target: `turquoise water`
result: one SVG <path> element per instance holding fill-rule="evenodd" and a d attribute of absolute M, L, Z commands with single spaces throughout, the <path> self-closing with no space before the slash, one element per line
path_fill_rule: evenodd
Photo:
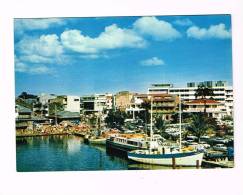
<path fill-rule="evenodd" d="M 106 153 L 105 147 L 89 145 L 83 143 L 83 139 L 81 137 L 73 136 L 67 136 L 60 135 L 56 136 L 29 137 L 23 138 L 17 138 L 16 144 L 17 166 L 17 171 L 24 172 L 47 171 L 74 171 L 107 170 L 139 170 L 146 169 L 144 170 L 157 169 L 172 169 L 169 167 L 157 166 L 153 165 L 137 164 L 130 161 L 125 158 L 120 156 L 116 156 Z"/>

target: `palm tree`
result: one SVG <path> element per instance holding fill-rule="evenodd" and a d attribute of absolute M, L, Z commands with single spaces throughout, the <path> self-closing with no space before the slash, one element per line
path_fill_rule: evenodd
<path fill-rule="evenodd" d="M 212 99 L 213 94 L 214 96 L 213 89 L 208 87 L 207 88 L 204 84 L 200 84 L 202 85 L 199 85 L 197 91 L 196 89 L 195 95 L 196 99 L 199 97 L 203 100 L 204 104 L 204 113 L 206 116 L 206 107 L 207 97 L 210 96 L 211 96 Z"/>
<path fill-rule="evenodd" d="M 164 135 L 166 128 L 166 124 L 164 120 L 163 120 L 161 115 L 158 115 L 155 119 L 155 126 L 159 131 L 162 136 Z"/>
<path fill-rule="evenodd" d="M 151 103 L 147 101 L 145 101 L 141 104 L 141 108 L 145 109 L 144 110 L 143 114 L 142 112 L 140 116 L 140 117 L 145 123 L 145 124 L 149 123 L 150 119 L 149 115 L 149 111 L 151 107 Z"/>
<path fill-rule="evenodd" d="M 199 143 L 200 141 L 201 136 L 205 135 L 207 131 L 209 128 L 213 128 L 211 124 L 209 123 L 208 119 L 209 118 L 204 115 L 205 114 L 200 113 L 196 113 L 192 115 L 192 121 L 189 127 L 188 126 L 188 131 L 190 132 L 197 137 L 198 141 Z"/>

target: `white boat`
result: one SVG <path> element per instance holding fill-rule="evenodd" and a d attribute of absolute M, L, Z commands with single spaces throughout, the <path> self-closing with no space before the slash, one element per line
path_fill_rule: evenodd
<path fill-rule="evenodd" d="M 179 103 L 180 129 L 179 127 L 180 131 L 179 148 L 174 149 L 176 148 L 165 147 L 161 146 L 156 149 L 149 148 L 148 150 L 136 150 L 129 152 L 128 153 L 128 159 L 130 159 L 137 162 L 148 164 L 162 165 L 169 166 L 175 165 L 184 166 L 201 166 L 202 161 L 204 153 L 201 151 L 193 150 L 195 151 L 190 151 L 182 150 L 181 143 L 181 103 Z M 152 97 L 151 99 L 151 117 L 150 134 L 152 138 L 153 136 L 152 121 L 152 113 L 153 109 L 152 102 Z"/>
<path fill-rule="evenodd" d="M 143 134 L 118 134 L 120 135 L 116 135 L 112 136 L 106 140 L 106 146 L 108 150 L 111 149 L 113 149 L 126 152 L 129 151 L 139 149 L 158 148 L 159 142 L 159 138 L 153 138 L 153 140 L 150 140 L 150 138 L 148 138 Z"/>
<path fill-rule="evenodd" d="M 161 165 L 168 166 L 172 166 L 174 162 L 175 166 L 201 166 L 202 161 L 204 153 L 195 151 L 188 152 L 190 151 L 186 152 L 175 151 L 164 153 L 158 150 L 158 151 L 141 150 L 136 150 L 128 153 L 128 158 L 134 161 L 147 164 Z"/>
<path fill-rule="evenodd" d="M 86 143 L 96 145 L 106 145 L 106 141 L 109 137 L 119 135 L 119 131 L 118 130 L 110 129 L 110 130 L 102 132 L 101 136 L 97 137 L 93 136 L 95 137 L 90 137 L 88 134 L 87 138 L 85 135 L 85 138 L 84 138 L 86 142 Z"/>
<path fill-rule="evenodd" d="M 106 138 L 94 138 L 92 139 L 93 138 L 89 139 L 89 143 L 92 144 L 101 145 L 105 145 L 106 143 Z"/>

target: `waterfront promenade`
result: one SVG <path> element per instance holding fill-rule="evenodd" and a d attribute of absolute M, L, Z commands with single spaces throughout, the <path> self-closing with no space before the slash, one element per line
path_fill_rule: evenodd
<path fill-rule="evenodd" d="M 16 131 L 16 137 L 22 137 L 37 136 L 41 136 L 60 135 L 64 135 L 73 134 L 80 135 L 84 136 L 91 133 L 92 128 L 90 126 L 83 124 L 75 125 L 73 124 L 69 126 L 61 125 L 50 125 L 44 126 L 40 128 L 36 129 L 30 129 L 20 130 Z"/>

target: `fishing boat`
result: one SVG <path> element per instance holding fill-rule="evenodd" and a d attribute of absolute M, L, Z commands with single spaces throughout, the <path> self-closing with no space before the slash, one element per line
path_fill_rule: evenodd
<path fill-rule="evenodd" d="M 115 136 L 119 134 L 120 133 L 119 130 L 113 129 L 111 129 L 107 131 L 103 131 L 100 136 L 92 136 L 86 135 L 88 136 L 84 138 L 85 142 L 85 143 L 89 144 L 98 145 L 104 145 L 105 147 L 106 143 L 106 140 L 112 136 Z"/>
<path fill-rule="evenodd" d="M 152 140 L 149 138 L 144 134 L 121 134 L 113 136 L 106 140 L 106 146 L 108 150 L 116 150 L 127 153 L 127 151 L 135 150 L 139 149 L 141 150 L 145 149 L 152 148 L 154 149 L 158 147 L 159 143 L 159 138 L 155 138 Z"/>
<path fill-rule="evenodd" d="M 171 166 L 175 164 L 179 166 L 201 166 L 202 161 L 204 153 L 201 151 L 194 150 L 194 151 L 183 149 L 185 150 L 182 149 L 181 142 L 181 99 L 179 96 L 179 115 L 180 123 L 179 130 L 180 128 L 179 142 L 179 146 L 178 148 L 165 146 L 160 146 L 156 149 L 150 148 L 146 150 L 135 150 L 128 152 L 128 159 L 130 159 L 137 162 L 148 164 Z M 153 101 L 151 96 L 151 117 L 150 134 L 153 139 L 152 117 L 153 113 Z"/>

